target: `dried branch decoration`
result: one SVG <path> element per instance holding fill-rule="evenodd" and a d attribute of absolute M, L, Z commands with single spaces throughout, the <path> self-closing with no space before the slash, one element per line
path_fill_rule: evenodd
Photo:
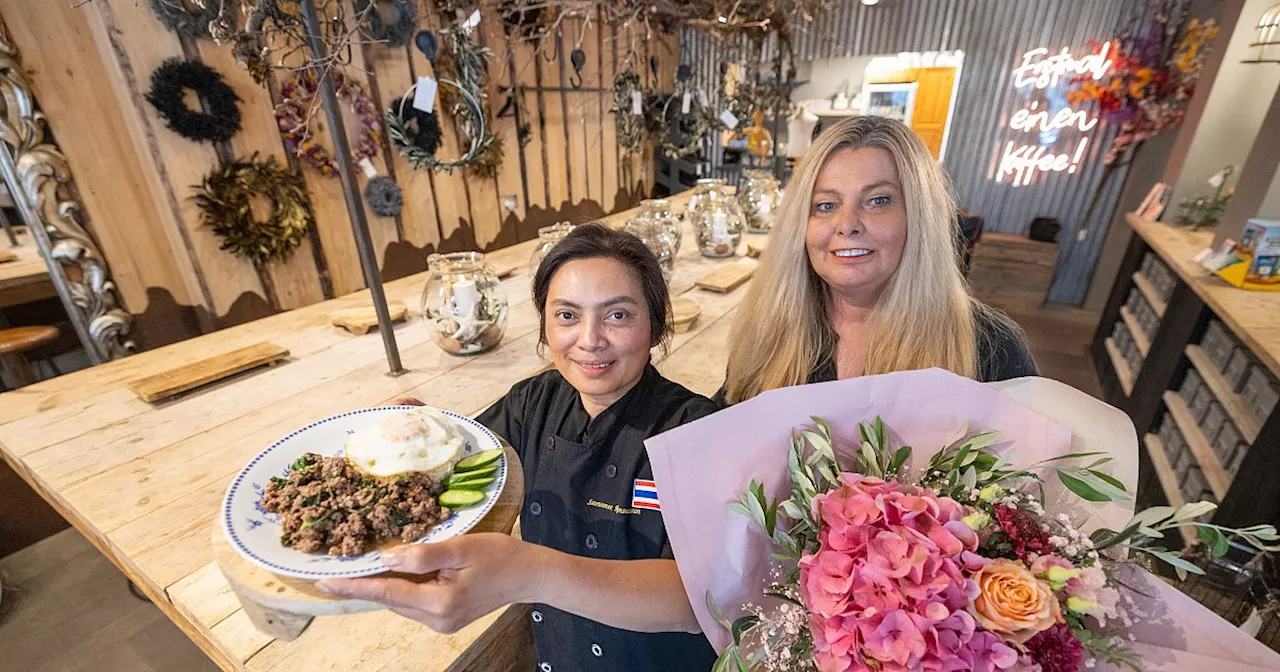
<path fill-rule="evenodd" d="M 201 212 L 201 223 L 210 227 L 222 241 L 221 249 L 251 261 L 258 269 L 273 259 L 285 260 L 300 244 L 314 221 L 304 181 L 299 173 L 289 171 L 272 157 L 260 162 L 256 153 L 248 159 L 229 162 L 214 169 L 198 187 L 194 199 Z M 265 196 L 272 203 L 272 213 L 266 222 L 256 221 L 252 209 L 252 198 L 257 195 Z"/>
<path fill-rule="evenodd" d="M 197 39 L 213 39 L 221 43 L 234 33 L 234 22 L 239 0 L 195 0 L 196 7 L 192 8 L 183 0 L 149 0 L 149 4 L 155 17 L 168 29 L 182 36 Z"/>
<path fill-rule="evenodd" d="M 382 13 L 375 8 L 370 11 L 370 6 L 376 4 L 378 0 L 355 0 L 354 7 L 361 20 L 362 26 L 369 37 L 388 46 L 406 46 L 417 31 L 417 6 L 410 0 L 387 0 L 394 15 L 393 21 L 389 23 L 384 21 Z"/>
<path fill-rule="evenodd" d="M 616 75 L 613 85 L 613 105 L 610 110 L 615 116 L 616 132 L 619 145 L 627 155 L 637 154 L 642 148 L 644 120 L 642 114 L 634 114 L 633 97 L 636 93 L 642 95 L 640 75 L 633 70 L 628 69 Z"/>

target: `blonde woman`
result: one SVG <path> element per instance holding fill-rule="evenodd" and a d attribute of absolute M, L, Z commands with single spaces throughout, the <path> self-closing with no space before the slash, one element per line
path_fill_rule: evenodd
<path fill-rule="evenodd" d="M 957 264 L 955 205 L 948 178 L 919 138 L 902 123 L 882 117 L 869 116 L 846 119 L 819 135 L 797 167 L 780 208 L 764 256 L 742 306 L 730 339 L 728 375 L 719 397 L 730 405 L 780 387 L 898 371 L 937 367 L 986 382 L 1038 374 L 1017 324 L 973 298 Z"/>

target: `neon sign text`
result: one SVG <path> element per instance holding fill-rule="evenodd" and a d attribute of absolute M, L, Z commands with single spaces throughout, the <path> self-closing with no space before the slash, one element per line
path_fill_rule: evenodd
<path fill-rule="evenodd" d="M 1029 184 L 1037 172 L 1059 172 L 1064 170 L 1070 173 L 1075 173 L 1085 153 L 1090 138 L 1082 137 L 1079 141 L 1074 153 L 1050 153 L 1048 147 L 1032 145 L 1017 145 L 1011 141 L 1006 144 L 996 177 L 996 182 L 1001 182 L 1007 176 L 1012 176 L 1011 186 L 1024 186 Z"/>
<path fill-rule="evenodd" d="M 1069 48 L 1065 47 L 1056 55 L 1045 57 L 1050 51 L 1046 48 L 1039 48 L 1028 51 L 1023 54 L 1021 63 L 1013 72 L 1015 79 L 1015 88 L 1022 88 L 1031 84 L 1041 90 L 1058 84 L 1062 77 L 1068 75 L 1089 75 L 1095 80 L 1100 80 L 1108 73 L 1113 64 L 1107 57 L 1111 46 L 1108 41 L 1098 52 L 1077 59 L 1071 56 Z"/>
<path fill-rule="evenodd" d="M 1096 115 L 1091 115 L 1084 111 L 1067 108 L 1059 109 L 1051 118 L 1046 110 L 1037 111 L 1039 103 L 1033 101 L 1028 108 L 1021 109 L 1014 113 L 1009 122 L 1009 128 L 1025 132 L 1044 132 L 1074 127 L 1081 131 L 1088 131 L 1095 127 L 1099 121 Z"/>

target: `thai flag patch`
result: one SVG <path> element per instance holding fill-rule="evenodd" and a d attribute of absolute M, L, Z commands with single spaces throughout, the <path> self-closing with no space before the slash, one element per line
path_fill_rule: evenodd
<path fill-rule="evenodd" d="M 651 480 L 645 480 L 637 479 L 634 481 L 632 505 L 633 508 L 642 508 L 661 511 L 655 482 Z"/>

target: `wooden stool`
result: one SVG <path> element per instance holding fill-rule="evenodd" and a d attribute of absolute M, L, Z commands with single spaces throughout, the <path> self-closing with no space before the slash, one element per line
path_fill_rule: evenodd
<path fill-rule="evenodd" d="M 20 387 L 36 382 L 35 372 L 25 353 L 42 347 L 56 340 L 60 333 L 55 326 L 29 326 L 0 329 L 0 370 L 7 374 L 14 386 Z"/>

